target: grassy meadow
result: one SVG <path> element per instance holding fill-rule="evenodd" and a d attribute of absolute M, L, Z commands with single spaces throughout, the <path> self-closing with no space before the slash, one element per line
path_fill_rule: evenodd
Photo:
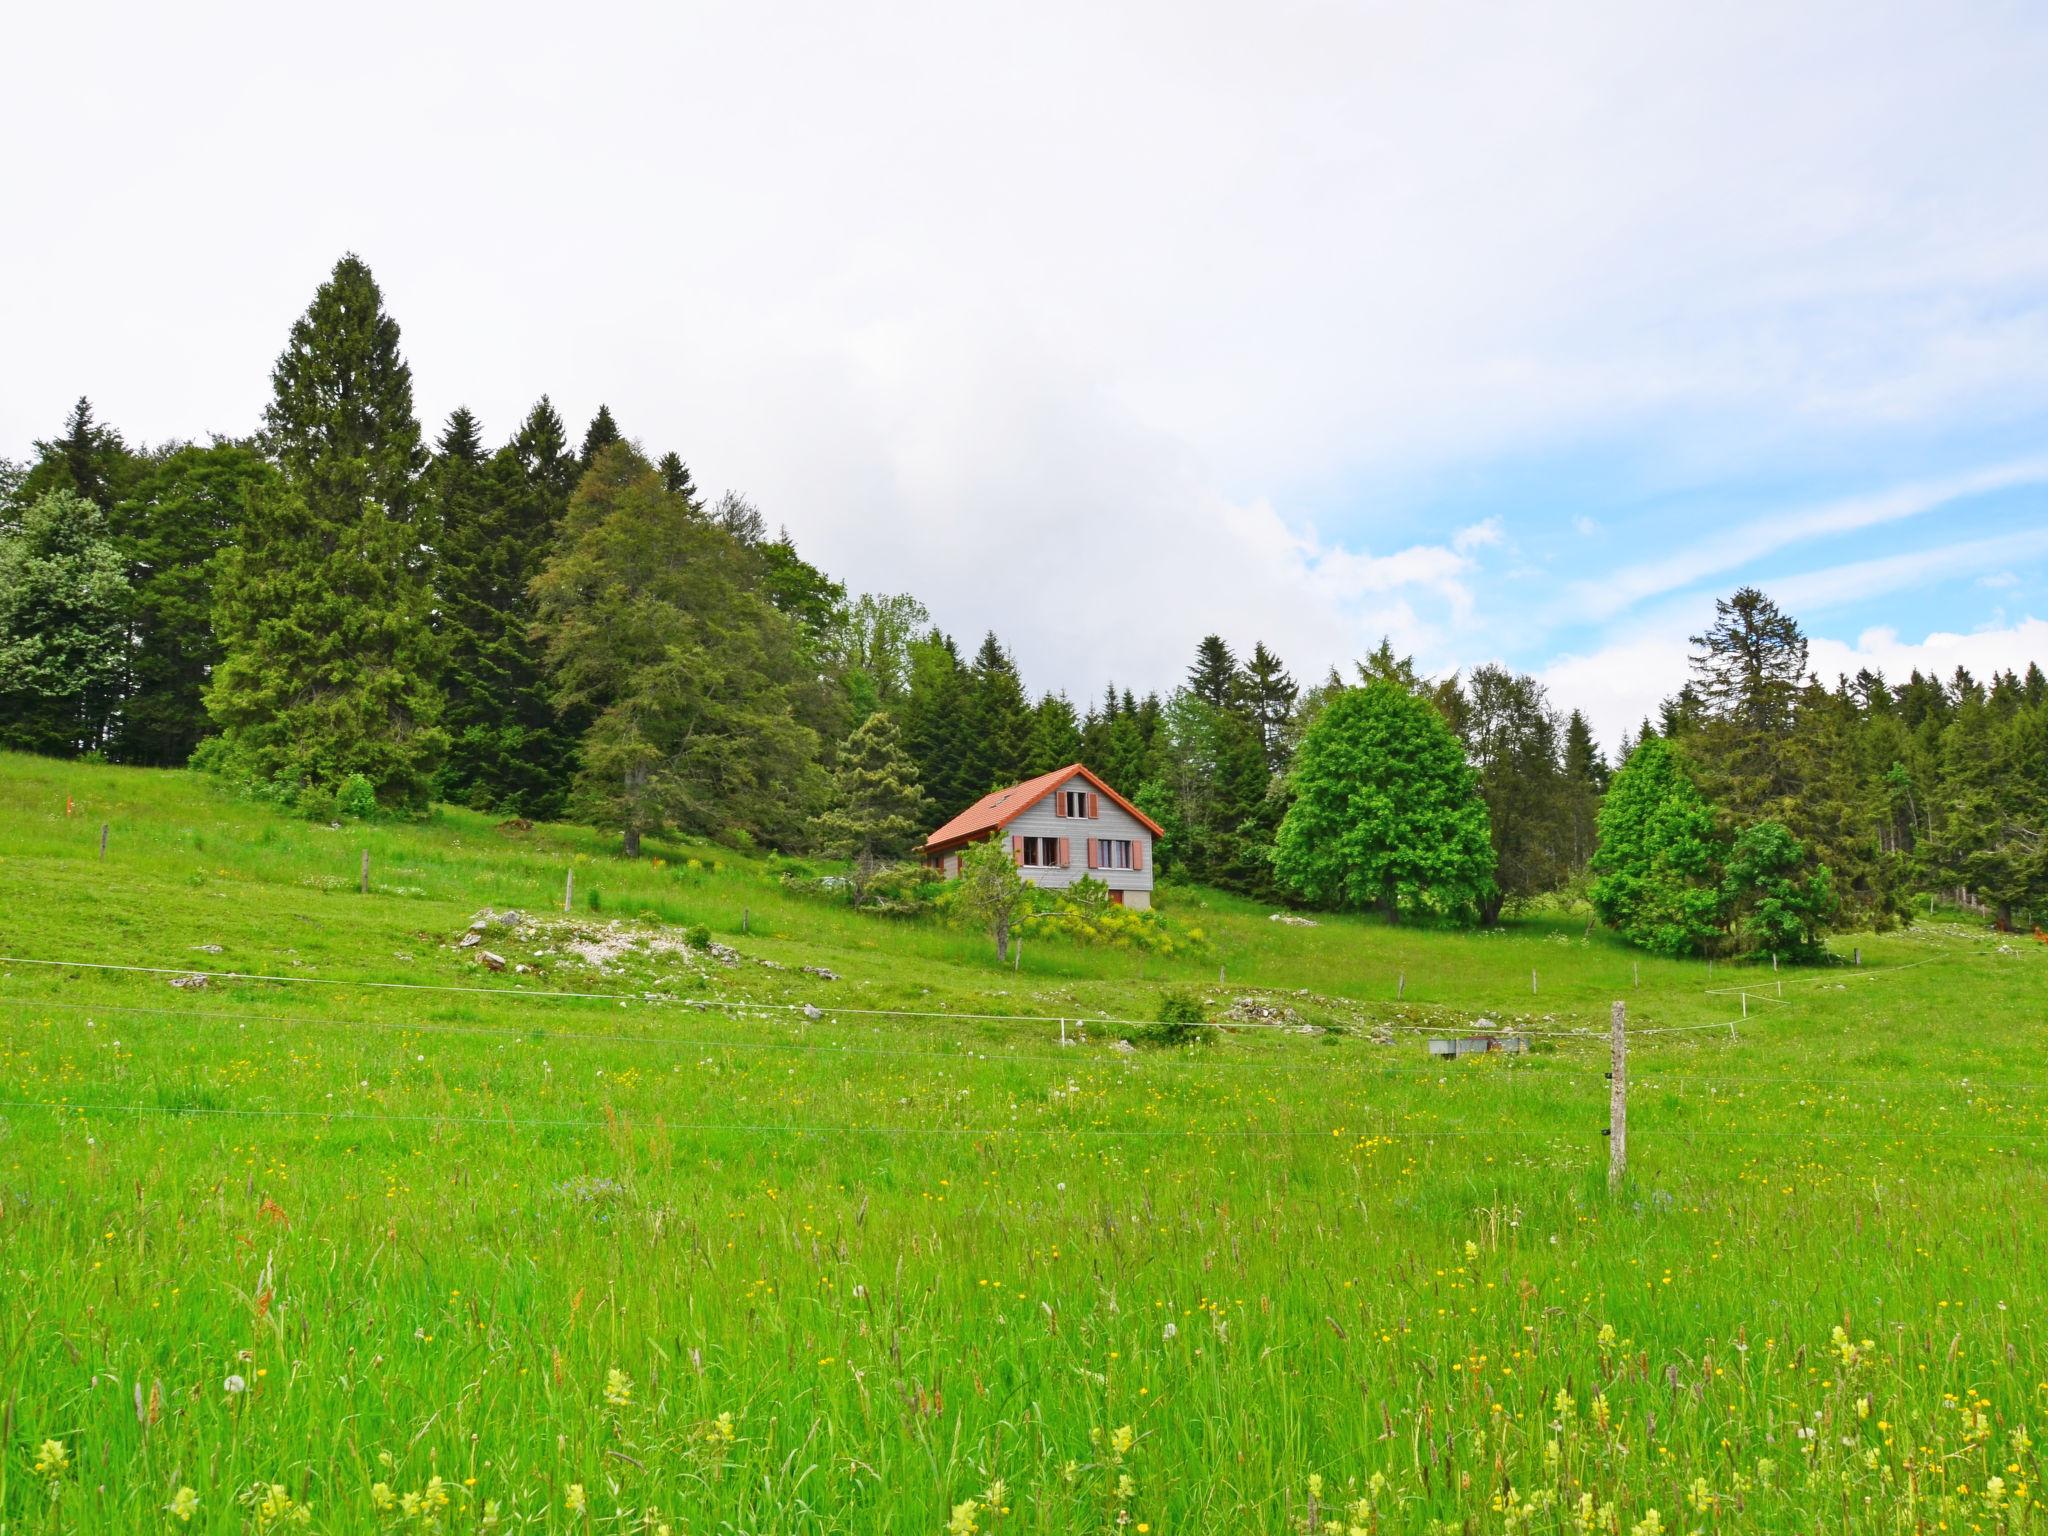
<path fill-rule="evenodd" d="M 2048 1434 L 2047 946 L 1941 913 L 1902 933 L 1839 937 L 1839 965 L 1778 973 L 1640 958 L 1568 914 L 1464 936 L 1329 918 L 1298 927 L 1216 892 L 1166 888 L 1173 957 L 1027 940 L 1017 966 L 997 968 L 986 941 L 927 920 L 880 919 L 785 889 L 778 859 L 674 844 L 629 867 L 596 834 L 443 810 L 424 823 L 318 827 L 233 798 L 196 777 L 0 756 L 0 1454 L 0 1536 L 39 1531 L 712 1533 L 1995 1532 L 2041 1530 L 2039 1438 Z M 1606 1017 L 1619 998 L 1632 1023 L 1629 1177 L 1608 1191 Z M 1242 1021 L 1201 1046 L 1122 1048 L 1170 986 Z M 1432 1061 L 1423 1037 L 1487 1018 L 1532 1032 L 1532 1054 Z M 457 947 L 482 908 L 527 915 Z"/>

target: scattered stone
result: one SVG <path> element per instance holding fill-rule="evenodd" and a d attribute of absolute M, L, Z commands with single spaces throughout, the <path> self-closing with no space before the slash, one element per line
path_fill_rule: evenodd
<path fill-rule="evenodd" d="M 820 1010 L 813 1005 L 806 1003 L 801 1010 L 805 1018 L 809 1020 L 817 1020 L 823 1016 Z"/>
<path fill-rule="evenodd" d="M 466 933 L 457 943 L 456 948 L 470 948 L 480 944 L 482 935 L 480 931 L 473 930 Z"/>
<path fill-rule="evenodd" d="M 479 959 L 486 968 L 494 972 L 503 972 L 506 968 L 507 962 L 503 957 L 487 950 L 479 950 Z"/>
<path fill-rule="evenodd" d="M 1121 1054 L 1135 1054 L 1137 1048 L 1128 1040 L 1119 1040 L 1114 1044 L 1113 1049 Z"/>
<path fill-rule="evenodd" d="M 1234 999 L 1223 1012 L 1224 1021 L 1288 1027 L 1301 1024 L 1301 1017 L 1294 1009 L 1280 1004 L 1269 1003 L 1255 997 L 1245 996 Z"/>
<path fill-rule="evenodd" d="M 189 990 L 203 990 L 209 985 L 209 978 L 201 973 L 171 978 L 170 985 L 177 988 Z"/>
<path fill-rule="evenodd" d="M 219 954 L 223 952 L 223 947 L 216 943 L 206 943 L 193 946 L 195 951 L 211 954 Z"/>
<path fill-rule="evenodd" d="M 1320 926 L 1317 921 L 1298 914 L 1281 912 L 1275 912 L 1269 915 L 1269 921 L 1289 926 L 1314 928 Z"/>
<path fill-rule="evenodd" d="M 827 968 L 820 966 L 805 966 L 801 968 L 803 973 L 811 975 L 827 981 L 837 981 L 841 979 L 839 975 Z"/>
<path fill-rule="evenodd" d="M 531 965 L 524 963 L 519 963 L 514 966 L 514 973 L 524 975 L 533 974 L 534 969 Z"/>

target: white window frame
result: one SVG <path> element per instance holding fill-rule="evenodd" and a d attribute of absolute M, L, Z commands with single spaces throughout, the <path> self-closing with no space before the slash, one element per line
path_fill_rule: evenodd
<path fill-rule="evenodd" d="M 1063 814 L 1069 818 L 1085 818 L 1087 814 L 1087 804 L 1088 790 L 1061 790 L 1063 798 Z"/>
<path fill-rule="evenodd" d="M 1098 864 L 1101 869 L 1112 871 L 1130 871 L 1133 867 L 1133 839 L 1123 839 L 1104 838 L 1098 840 Z M 1121 851 L 1122 861 L 1118 863 L 1117 856 Z"/>
<path fill-rule="evenodd" d="M 1023 857 L 1022 867 L 1048 869 L 1058 868 L 1058 838 L 1051 836 L 1024 835 L 1022 847 Z"/>

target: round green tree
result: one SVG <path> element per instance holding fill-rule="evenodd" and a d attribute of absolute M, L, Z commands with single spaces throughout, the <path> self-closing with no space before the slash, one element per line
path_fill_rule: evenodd
<path fill-rule="evenodd" d="M 1719 872 L 1722 850 L 1713 814 L 1667 740 L 1650 735 L 1635 749 L 1613 780 L 1598 815 L 1598 847 L 1590 866 L 1595 876 L 1591 893 L 1597 915 L 1635 945 L 1669 956 L 1704 952 L 1716 942 L 1724 924 Z"/>
<path fill-rule="evenodd" d="M 1487 812 L 1457 738 L 1434 706 L 1392 680 L 1382 680 L 1338 694 L 1319 714 L 1301 741 L 1291 780 L 1293 801 L 1277 833 L 1273 866 L 1280 885 L 1312 903 L 1354 910 L 1377 910 L 1394 922 L 1405 916 L 1430 915 L 1470 921 L 1493 893 L 1494 859 Z"/>

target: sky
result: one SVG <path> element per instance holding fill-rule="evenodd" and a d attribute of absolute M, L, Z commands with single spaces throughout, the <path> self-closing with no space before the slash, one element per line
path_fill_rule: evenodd
<path fill-rule="evenodd" d="M 739 489 L 853 591 L 914 592 L 967 650 L 993 628 L 1035 691 L 1173 687 L 1203 634 L 1267 644 L 1307 681 L 1390 640 L 1432 674 L 1494 661 L 1536 674 L 1611 745 L 1679 685 L 1716 595 L 1757 583 L 1805 623 L 1818 673 L 2048 664 L 2048 11 L 2025 4 L 1238 4 L 764 5 L 35 6 L 10 18 L 11 85 L 0 97 L 0 178 L 11 214 L 0 248 L 0 455 L 22 459 L 81 393 L 133 442 L 251 431 L 289 325 L 344 250 L 368 260 L 398 321 L 428 432 L 466 403 L 499 441 L 545 392 L 578 432 L 601 401 L 651 454 L 678 450 L 707 490 Z"/>

